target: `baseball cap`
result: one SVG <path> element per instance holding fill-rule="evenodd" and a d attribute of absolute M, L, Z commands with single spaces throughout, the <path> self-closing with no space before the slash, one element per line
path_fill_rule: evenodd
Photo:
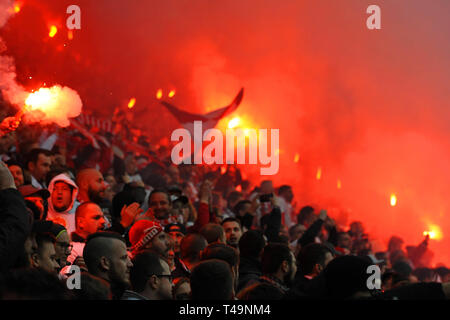
<path fill-rule="evenodd" d="M 165 227 L 165 231 L 166 233 L 175 232 L 180 232 L 184 234 L 185 236 L 186 232 L 186 229 L 184 225 L 179 223 L 171 223 L 173 224 L 169 224 Z"/>
<path fill-rule="evenodd" d="M 28 185 L 24 185 L 19 187 L 18 190 L 22 195 L 23 197 L 27 197 L 35 195 L 42 197 L 44 200 L 49 198 L 50 196 L 50 192 L 46 189 L 40 189 L 36 188 L 30 184 Z"/>

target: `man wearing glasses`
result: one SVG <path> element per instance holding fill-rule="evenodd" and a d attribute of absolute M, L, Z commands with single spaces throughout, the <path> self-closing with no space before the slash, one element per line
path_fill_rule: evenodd
<path fill-rule="evenodd" d="M 171 300 L 172 296 L 173 280 L 168 263 L 159 255 L 148 250 L 144 250 L 136 255 L 133 260 L 133 266 L 130 271 L 130 279 L 133 291 L 127 290 L 122 297 L 122 300 Z"/>

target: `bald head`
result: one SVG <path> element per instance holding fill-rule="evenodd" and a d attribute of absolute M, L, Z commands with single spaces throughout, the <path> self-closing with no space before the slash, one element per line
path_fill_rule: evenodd
<path fill-rule="evenodd" d="M 104 229 L 104 225 L 105 221 L 103 213 L 100 207 L 96 203 L 87 201 L 78 206 L 75 215 L 75 219 L 76 233 L 82 237 L 86 239 L 89 235 Z"/>
<path fill-rule="evenodd" d="M 76 178 L 76 181 L 79 188 L 79 197 L 81 201 L 92 201 L 97 203 L 101 203 L 105 196 L 106 185 L 104 181 L 103 176 L 98 170 L 94 169 L 84 169 L 79 171 Z"/>

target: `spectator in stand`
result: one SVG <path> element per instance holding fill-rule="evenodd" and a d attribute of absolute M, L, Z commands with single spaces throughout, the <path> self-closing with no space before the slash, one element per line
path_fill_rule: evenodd
<path fill-rule="evenodd" d="M 19 163 L 16 162 L 12 160 L 7 161 L 8 169 L 9 169 L 14 178 L 14 180 L 16 188 L 18 188 L 23 185 L 25 184 L 24 179 L 24 173 L 22 168 Z"/>
<path fill-rule="evenodd" d="M 190 277 L 191 291 L 191 296 L 192 300 L 199 300 L 203 301 L 208 300 L 221 300 L 221 301 L 234 299 L 233 294 L 233 278 L 231 269 L 227 263 L 221 260 L 215 259 L 199 262 L 193 269 Z"/>
<path fill-rule="evenodd" d="M 288 185 L 282 185 L 278 190 L 278 194 L 280 209 L 282 213 L 283 221 L 282 219 L 282 224 L 289 228 L 296 223 L 294 219 L 292 203 L 294 196 L 292 189 L 292 187 Z"/>
<path fill-rule="evenodd" d="M 264 248 L 266 244 L 266 240 L 262 232 L 258 230 L 249 230 L 243 234 L 239 241 L 240 262 L 239 269 L 239 279 L 237 288 L 237 292 L 239 292 L 246 287 L 248 282 L 252 283 L 257 281 L 262 274 L 261 258 Z"/>
<path fill-rule="evenodd" d="M 173 248 L 175 256 L 175 258 L 179 258 L 180 252 L 180 245 L 183 238 L 185 237 L 186 233 L 186 229 L 183 224 L 170 224 L 165 227 L 165 232 L 171 237 L 173 244 Z"/>
<path fill-rule="evenodd" d="M 227 244 L 226 243 L 226 237 L 225 232 L 222 226 L 218 224 L 212 223 L 208 223 L 210 224 L 207 224 L 201 228 L 200 233 L 208 242 L 209 245 L 209 243 L 218 242 Z"/>
<path fill-rule="evenodd" d="M 89 272 L 93 275 L 101 278 L 105 280 L 110 284 L 113 297 L 113 299 L 120 299 L 125 291 L 130 287 L 130 270 L 133 265 L 129 257 L 123 237 L 116 233 L 112 232 L 98 232 L 89 236 L 83 251 L 83 257 Z"/>
<path fill-rule="evenodd" d="M 47 189 L 38 189 L 30 185 L 24 185 L 18 188 L 19 191 L 22 195 L 25 200 L 27 207 L 31 209 L 33 216 L 35 220 L 46 220 L 48 213 L 48 199 L 51 195 Z"/>
<path fill-rule="evenodd" d="M 347 255 L 351 253 L 352 243 L 352 239 L 349 233 L 347 232 L 339 232 L 337 235 L 337 242 L 336 251 L 341 255 Z"/>
<path fill-rule="evenodd" d="M 55 237 L 52 235 L 50 230 L 53 224 L 49 221 L 37 221 L 34 226 L 35 232 L 35 237 L 37 245 L 37 249 L 36 253 L 32 257 L 32 265 L 33 267 L 42 269 L 50 273 L 59 274 L 60 266 L 56 259 L 55 243 L 56 241 Z"/>
<path fill-rule="evenodd" d="M 302 207 L 298 215 L 297 216 L 297 223 L 304 225 L 307 228 L 315 222 L 317 218 L 315 214 L 314 213 L 314 208 L 310 206 L 304 206 L 306 207 Z"/>
<path fill-rule="evenodd" d="M 167 260 L 169 257 L 169 253 L 172 248 L 172 244 L 170 236 L 166 233 L 164 231 L 163 227 L 159 223 L 155 221 L 143 220 L 139 220 L 132 226 L 129 233 L 129 237 L 131 245 L 131 250 L 133 257 L 143 250 L 149 250 L 159 255 L 163 258 Z"/>
<path fill-rule="evenodd" d="M 132 259 L 133 266 L 130 271 L 130 278 L 133 290 L 127 290 L 122 297 L 122 300 L 172 300 L 172 276 L 167 262 L 154 252 L 143 250 Z"/>
<path fill-rule="evenodd" d="M 176 269 L 172 273 L 174 278 L 185 277 L 190 277 L 191 271 L 196 264 L 200 262 L 200 253 L 205 249 L 208 244 L 206 239 L 202 235 L 193 233 L 187 235 L 181 240 L 180 245 L 180 255 L 179 259 L 175 258 L 175 263 Z"/>
<path fill-rule="evenodd" d="M 261 258 L 263 276 L 259 277 L 259 282 L 266 283 L 278 288 L 283 294 L 286 294 L 294 279 L 297 271 L 297 266 L 295 257 L 287 245 L 279 243 L 270 243 L 263 249 L 262 260 Z"/>
<path fill-rule="evenodd" d="M 19 262 L 23 255 L 26 240 L 31 231 L 32 226 L 29 214 L 24 201 L 21 195 L 17 190 L 15 185 L 13 176 L 4 163 L 0 160 L 0 234 L 2 235 L 0 238 L 0 271 L 4 272 Z"/>
<path fill-rule="evenodd" d="M 70 256 L 66 259 L 70 264 L 74 263 L 76 259 L 83 256 L 83 252 L 86 241 L 89 236 L 97 232 L 104 230 L 104 225 L 105 221 L 103 213 L 100 207 L 96 203 L 87 201 L 89 202 L 84 202 L 78 206 L 75 215 L 75 231 L 71 235 L 71 244 L 73 247 Z M 63 269 L 63 273 L 68 270 Z"/>
<path fill-rule="evenodd" d="M 144 215 L 149 218 L 158 222 L 163 227 L 169 224 L 174 223 L 179 223 L 178 217 L 172 214 L 172 205 L 171 200 L 169 195 L 165 190 L 155 189 L 150 193 L 148 201 L 149 210 Z"/>
<path fill-rule="evenodd" d="M 27 157 L 26 162 L 26 166 L 31 176 L 31 183 L 35 188 L 40 189 L 46 189 L 45 179 L 47 174 L 50 170 L 51 166 L 51 158 L 52 154 L 50 151 L 43 149 L 38 148 L 31 150 Z"/>
<path fill-rule="evenodd" d="M 240 221 L 240 225 L 242 226 L 242 232 L 246 232 L 246 231 L 250 230 L 254 222 L 254 218 L 256 213 L 256 210 L 258 205 L 256 199 L 252 202 L 248 200 L 242 200 L 238 202 L 234 208 L 235 217 Z"/>
<path fill-rule="evenodd" d="M 239 220 L 235 218 L 227 218 L 222 222 L 222 226 L 224 229 L 226 237 L 226 243 L 231 246 L 235 248 L 238 248 L 239 241 L 241 236 L 242 236 L 242 232 L 241 225 Z"/>
<path fill-rule="evenodd" d="M 78 187 L 69 177 L 64 174 L 61 174 L 54 177 L 49 184 L 49 190 L 50 194 L 49 207 L 47 219 L 55 222 L 56 223 L 62 219 L 64 227 L 68 230 L 69 234 L 75 231 L 75 211 L 79 204 L 76 200 L 78 192 Z"/>
<path fill-rule="evenodd" d="M 233 296 L 235 295 L 237 287 L 238 282 L 239 270 L 239 254 L 237 250 L 231 246 L 221 243 L 212 243 L 207 246 L 201 253 L 201 261 L 207 260 L 214 259 L 222 260 L 228 263 L 231 269 L 233 277 Z"/>
<path fill-rule="evenodd" d="M 319 275 L 323 271 L 330 261 L 334 260 L 334 255 L 328 247 L 322 244 L 316 243 L 311 243 L 302 248 L 298 256 L 298 267 L 296 276 L 295 281 L 295 289 L 301 292 L 306 292 L 310 281 Z"/>
<path fill-rule="evenodd" d="M 89 201 L 101 205 L 105 198 L 105 192 L 107 187 L 102 174 L 98 170 L 94 169 L 83 169 L 78 172 L 76 179 L 76 184 L 79 189 L 78 195 L 78 199 L 81 203 Z"/>

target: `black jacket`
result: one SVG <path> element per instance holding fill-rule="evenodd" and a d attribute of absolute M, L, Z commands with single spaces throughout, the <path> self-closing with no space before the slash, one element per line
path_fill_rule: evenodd
<path fill-rule="evenodd" d="M 237 292 L 239 292 L 246 287 L 248 283 L 252 280 L 259 280 L 260 276 L 262 276 L 261 262 L 255 258 L 245 257 L 241 257 L 240 259 L 238 283 Z"/>
<path fill-rule="evenodd" d="M 24 250 L 24 244 L 27 237 L 31 231 L 32 226 L 32 222 L 24 200 L 21 194 L 16 189 L 11 188 L 0 191 L 0 269 L 2 273 L 15 264 L 20 255 Z"/>

